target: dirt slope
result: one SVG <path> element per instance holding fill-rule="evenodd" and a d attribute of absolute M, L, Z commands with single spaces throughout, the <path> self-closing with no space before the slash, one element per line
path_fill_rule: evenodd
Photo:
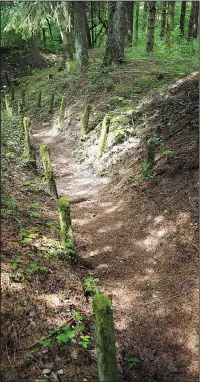
<path fill-rule="evenodd" d="M 101 291 L 112 296 L 114 311 L 117 343 L 123 354 L 130 358 L 136 356 L 140 359 L 139 366 L 121 375 L 123 381 L 163 381 L 192 382 L 198 379 L 197 360 L 198 339 L 197 331 L 197 216 L 198 158 L 197 135 L 198 82 L 195 75 L 182 82 L 162 96 L 154 99 L 150 105 L 144 106 L 143 113 L 150 117 L 147 129 L 156 131 L 165 140 L 165 147 L 172 149 L 174 154 L 165 160 L 161 154 L 162 149 L 158 149 L 155 170 L 157 174 L 153 181 L 145 181 L 135 177 L 133 182 L 127 182 L 128 177 L 138 174 L 139 164 L 144 161 L 144 150 L 130 152 L 119 165 L 114 168 L 115 177 L 111 177 L 108 170 L 104 177 L 98 176 L 92 168 L 86 168 L 84 161 L 80 164 L 72 152 L 77 148 L 80 123 L 71 123 L 61 132 L 54 126 L 43 127 L 39 125 L 34 127 L 34 138 L 36 143 L 48 143 L 51 149 L 51 155 L 55 171 L 59 195 L 67 195 L 72 202 L 72 215 L 78 252 L 81 257 L 90 259 L 93 270 L 100 278 Z"/>

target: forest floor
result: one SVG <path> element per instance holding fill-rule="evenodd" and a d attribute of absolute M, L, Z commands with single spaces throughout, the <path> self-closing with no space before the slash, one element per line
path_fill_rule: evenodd
<path fill-rule="evenodd" d="M 14 155 L 10 155 L 12 143 L 6 143 L 9 147 L 5 161 L 5 180 L 2 228 L 4 246 L 2 252 L 2 286 L 6 299 L 3 303 L 3 381 L 98 381 L 92 321 L 91 297 L 86 296 L 84 282 L 92 273 L 92 278 L 98 277 L 100 291 L 111 297 L 113 306 L 120 381 L 136 381 L 141 382 L 154 381 L 193 382 L 198 380 L 198 310 L 197 306 L 198 284 L 198 240 L 198 80 L 197 73 L 177 81 L 170 79 L 165 84 L 166 88 L 160 93 L 155 90 L 152 96 L 152 81 L 147 81 L 151 96 L 148 100 L 144 96 L 147 90 L 138 95 L 136 105 L 128 104 L 122 108 L 115 104 L 115 113 L 129 115 L 131 110 L 137 140 L 123 143 L 128 147 L 125 156 L 122 145 L 115 164 L 109 163 L 113 156 L 108 148 L 101 160 L 101 166 L 91 165 L 91 142 L 95 143 L 100 131 L 91 131 L 88 141 L 80 142 L 79 137 L 84 101 L 75 94 L 71 94 L 72 100 L 67 109 L 62 129 L 56 124 L 57 116 L 40 119 L 32 114 L 32 126 L 34 143 L 38 150 L 40 144 L 45 142 L 49 146 L 59 195 L 66 195 L 71 202 L 72 225 L 74 230 L 76 251 L 78 255 L 77 263 L 67 260 L 59 246 L 59 232 L 56 202 L 49 195 L 41 181 L 42 170 L 38 161 L 38 175 L 23 170 L 18 160 L 20 150 L 13 149 Z M 159 142 L 156 148 L 156 159 L 152 180 L 142 177 L 140 165 L 145 161 L 145 140 L 153 130 Z M 66 322 L 74 333 L 71 344 L 60 344 L 55 337 L 55 332 L 50 334 L 51 344 L 39 345 L 37 341 L 48 334 L 48 330 L 61 329 Z M 142 63 L 133 68 L 129 65 L 128 74 L 121 68 L 111 74 L 112 78 L 121 78 L 125 93 L 130 70 L 149 75 L 147 68 Z M 96 125 L 107 111 L 104 104 L 97 118 L 94 113 L 103 102 L 109 102 L 104 95 L 97 95 L 92 104 L 91 125 Z M 90 335 L 90 344 L 86 350 L 80 344 L 80 333 Z M 84 96 L 84 75 L 79 85 Z M 86 328 L 75 331 L 76 325 L 82 325 Z M 8 140 L 14 140 L 11 133 L 7 133 Z M 15 259 L 16 266 L 11 262 Z"/>

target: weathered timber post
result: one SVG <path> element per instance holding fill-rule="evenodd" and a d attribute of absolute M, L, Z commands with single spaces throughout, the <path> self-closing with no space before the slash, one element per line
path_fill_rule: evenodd
<path fill-rule="evenodd" d="M 147 141 L 146 150 L 146 163 L 149 163 L 153 168 L 155 161 L 155 140 L 152 138 L 151 138 Z"/>
<path fill-rule="evenodd" d="M 91 105 L 90 104 L 86 104 L 84 111 L 84 113 L 82 122 L 81 133 L 80 131 L 81 138 L 84 138 L 88 131 L 89 115 L 91 109 Z"/>
<path fill-rule="evenodd" d="M 40 144 L 40 153 L 43 166 L 45 174 L 45 177 L 48 184 L 51 193 L 54 198 L 58 199 L 58 195 L 57 190 L 56 183 L 55 183 L 53 171 L 50 159 L 48 147 L 46 144 L 42 144 L 41 146 Z"/>
<path fill-rule="evenodd" d="M 42 93 L 41 90 L 38 94 L 37 105 L 38 108 L 41 108 L 41 101 L 42 97 Z"/>
<path fill-rule="evenodd" d="M 23 118 L 24 137 L 24 152 L 23 157 L 24 165 L 28 167 L 33 167 L 31 168 L 36 169 L 36 155 L 34 147 L 32 146 L 31 139 L 30 125 L 31 126 L 30 118 L 26 117 Z"/>
<path fill-rule="evenodd" d="M 15 89 L 14 85 L 12 85 L 11 90 L 11 101 L 14 101 L 15 99 Z"/>
<path fill-rule="evenodd" d="M 25 106 L 25 89 L 22 89 L 21 93 L 21 97 L 22 105 Z"/>
<path fill-rule="evenodd" d="M 50 115 L 53 111 L 54 97 L 54 93 L 51 94 L 49 109 L 49 113 Z"/>
<path fill-rule="evenodd" d="M 103 120 L 102 125 L 101 135 L 99 141 L 98 149 L 97 158 L 100 158 L 102 155 L 106 146 L 107 137 L 109 132 L 109 128 L 111 117 L 107 115 L 106 115 Z"/>
<path fill-rule="evenodd" d="M 66 107 L 66 96 L 62 96 L 61 104 L 60 106 L 59 117 L 58 121 L 60 125 L 62 124 L 64 120 L 64 116 Z"/>
<path fill-rule="evenodd" d="M 10 104 L 10 98 L 9 94 L 5 94 L 5 108 L 9 116 L 12 117 L 12 108 Z"/>
<path fill-rule="evenodd" d="M 21 101 L 18 101 L 17 108 L 17 114 L 18 116 L 22 115 L 23 109 L 23 105 Z"/>
<path fill-rule="evenodd" d="M 92 300 L 93 312 L 95 323 L 95 331 L 98 368 L 99 382 L 118 382 L 117 368 L 116 355 L 115 343 L 114 326 L 112 309 L 111 304 L 109 297 L 102 294 L 99 294 L 94 296 Z"/>
<path fill-rule="evenodd" d="M 70 211 L 70 207 L 69 200 L 65 197 L 60 197 L 58 200 L 58 208 L 60 221 L 61 237 L 64 245 L 68 242 L 72 243 L 71 244 L 72 249 L 73 247 L 73 233 L 72 229 Z"/>

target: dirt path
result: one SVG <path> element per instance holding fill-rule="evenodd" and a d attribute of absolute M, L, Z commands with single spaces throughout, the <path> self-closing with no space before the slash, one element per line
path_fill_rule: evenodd
<path fill-rule="evenodd" d="M 73 152 L 78 141 L 79 121 L 76 125 L 67 125 L 63 134 L 54 128 L 43 128 L 39 126 L 34 131 L 34 139 L 36 143 L 48 143 L 51 149 L 51 155 L 55 171 L 58 193 L 69 197 L 72 202 L 72 215 L 77 247 L 81 256 L 90 259 L 94 271 L 100 278 L 101 291 L 112 296 L 114 310 L 117 340 L 120 347 L 129 358 L 136 356 L 141 360 L 138 367 L 124 376 L 124 381 L 169 381 L 190 382 L 198 380 L 197 363 L 197 352 L 198 340 L 196 328 L 197 320 L 196 299 L 197 295 L 196 250 L 194 243 L 195 229 L 193 224 L 195 215 L 187 190 L 192 193 L 197 182 L 197 173 L 188 171 L 161 176 L 159 182 L 125 186 L 118 194 L 114 192 L 123 178 L 125 173 L 129 175 L 126 163 L 113 180 L 106 177 L 100 177 L 75 159 Z M 187 148 L 194 137 L 187 130 L 185 140 Z M 134 162 L 128 166 L 134 168 Z M 181 135 L 176 138 L 181 139 Z"/>

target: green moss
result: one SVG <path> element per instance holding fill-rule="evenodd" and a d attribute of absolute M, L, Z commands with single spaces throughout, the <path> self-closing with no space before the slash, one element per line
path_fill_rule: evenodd
<path fill-rule="evenodd" d="M 97 354 L 98 366 L 99 382 L 105 382 L 118 381 L 117 371 L 116 356 L 115 342 L 114 327 L 113 316 L 111 304 L 109 297 L 99 294 L 94 296 L 92 302 L 94 318 L 95 322 L 96 344 Z"/>
<path fill-rule="evenodd" d="M 59 119 L 58 121 L 60 125 L 64 122 L 64 118 L 66 106 L 66 96 L 62 96 L 62 99 L 60 107 L 59 115 Z"/>
<path fill-rule="evenodd" d="M 103 120 L 102 125 L 101 135 L 99 141 L 98 149 L 97 158 L 100 158 L 102 155 L 106 146 L 107 136 L 108 136 L 109 128 L 111 117 L 107 115 L 106 115 Z"/>
<path fill-rule="evenodd" d="M 58 199 L 58 195 L 57 190 L 56 183 L 55 183 L 53 171 L 50 159 L 48 147 L 46 144 L 42 144 L 41 146 L 40 144 L 40 153 L 43 166 L 45 173 L 45 177 L 50 189 L 51 195 L 57 199 Z"/>
<path fill-rule="evenodd" d="M 23 157 L 24 165 L 28 167 L 32 167 L 32 168 L 36 169 L 36 155 L 34 147 L 32 145 L 31 140 L 31 136 L 30 129 L 31 123 L 30 118 L 26 117 L 23 118 L 24 137 L 24 150 Z"/>
<path fill-rule="evenodd" d="M 66 244 L 64 243 L 70 242 L 72 245 L 73 248 L 73 233 L 71 223 L 70 209 L 70 205 L 68 199 L 65 197 L 60 197 L 58 200 L 58 208 L 60 221 L 61 237 L 64 245 Z"/>
<path fill-rule="evenodd" d="M 88 131 L 89 115 L 91 109 L 91 105 L 90 104 L 86 104 L 83 117 L 82 124 L 81 133 L 81 137 L 84 138 Z"/>

